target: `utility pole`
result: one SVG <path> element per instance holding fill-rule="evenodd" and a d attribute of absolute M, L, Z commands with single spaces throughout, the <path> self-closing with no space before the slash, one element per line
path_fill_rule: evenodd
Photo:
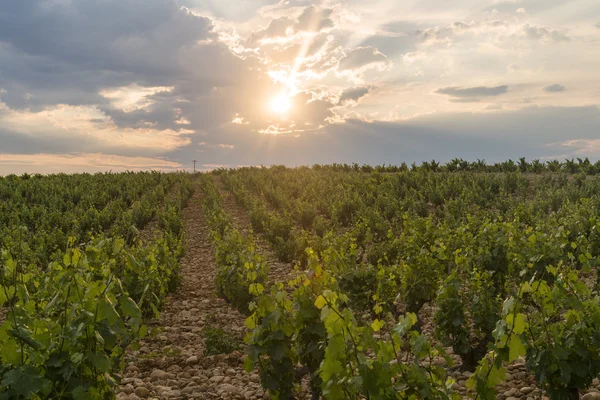
<path fill-rule="evenodd" d="M 194 167 L 193 170 L 194 174 L 196 171 L 196 164 L 197 160 L 193 160 Z"/>

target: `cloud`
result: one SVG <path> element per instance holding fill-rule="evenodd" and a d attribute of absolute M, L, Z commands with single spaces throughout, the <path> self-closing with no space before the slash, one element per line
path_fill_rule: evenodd
<path fill-rule="evenodd" d="M 442 28 L 435 26 L 437 27 L 418 30 L 417 29 L 416 34 L 420 43 L 428 46 L 439 45 L 443 45 L 447 46 L 452 44 L 451 37 L 453 33 L 451 29 Z"/>
<path fill-rule="evenodd" d="M 533 40 L 542 40 L 558 42 L 568 41 L 572 40 L 570 36 L 555 29 L 548 27 L 542 26 L 540 27 L 527 24 L 523 27 L 523 31 L 526 37 Z"/>
<path fill-rule="evenodd" d="M 172 129 L 157 129 L 151 125 L 143 126 L 136 128 L 127 128 L 119 127 L 97 107 L 89 106 L 71 106 L 59 105 L 37 112 L 6 109 L 0 113 L 0 138 L 6 137 L 6 145 L 10 146 L 9 142 L 22 143 L 32 143 L 27 148 L 34 148 L 41 146 L 48 146 L 47 141 L 66 144 L 73 151 L 83 152 L 93 150 L 104 152 L 108 151 L 123 154 L 156 154 L 192 143 L 188 135 L 194 131 L 189 131 L 180 127 L 176 130 Z"/>
<path fill-rule="evenodd" d="M 558 84 L 551 84 L 553 85 L 546 86 L 543 90 L 547 92 L 553 93 L 558 92 L 562 92 L 566 90 L 566 87 L 562 85 Z"/>
<path fill-rule="evenodd" d="M 298 31 L 319 32 L 325 29 L 332 28 L 334 27 L 334 23 L 330 17 L 334 9 L 321 9 L 315 6 L 310 6 L 305 8 L 300 16 L 298 17 L 297 22 L 294 27 Z"/>
<path fill-rule="evenodd" d="M 349 88 L 344 90 L 340 95 L 338 104 L 344 104 L 350 102 L 356 103 L 360 99 L 369 93 L 371 89 L 370 87 L 358 87 L 354 88 Z"/>
<path fill-rule="evenodd" d="M 92 153 L 52 154 L 41 153 L 35 154 L 4 154 L 0 153 L 0 171 L 5 167 L 33 167 L 33 170 L 37 170 L 43 172 L 47 167 L 51 170 L 67 167 L 78 169 L 90 167 L 94 169 L 101 170 L 113 169 L 114 170 L 143 170 L 147 169 L 170 170 L 181 168 L 181 164 L 159 158 L 137 157 L 128 157 L 108 154 Z"/>
<path fill-rule="evenodd" d="M 363 70 L 369 68 L 386 68 L 390 66 L 390 60 L 382 53 L 378 49 L 371 47 L 358 47 L 349 51 L 339 60 L 338 67 L 338 71 L 359 70 Z"/>
<path fill-rule="evenodd" d="M 464 87 L 447 87 L 438 89 L 435 93 L 447 95 L 453 98 L 458 99 L 461 101 L 477 101 L 479 97 L 492 97 L 504 94 L 508 91 L 508 85 L 499 85 L 501 86 L 489 87 L 483 86 L 463 88 Z"/>
<path fill-rule="evenodd" d="M 566 152 L 562 157 L 587 156 L 595 158 L 600 158 L 600 139 L 571 139 L 563 141 L 548 144 L 548 147 L 555 148 L 562 148 Z"/>
<path fill-rule="evenodd" d="M 254 31 L 249 39 L 249 43 L 255 43 L 261 40 L 277 41 L 277 39 L 286 38 L 290 38 L 299 33 L 306 32 L 316 33 L 329 30 L 335 26 L 334 21 L 330 18 L 334 9 L 320 8 L 316 6 L 309 6 L 302 9 L 301 13 L 296 17 L 291 17 L 287 15 L 278 17 L 270 20 L 269 24 L 265 28 Z"/>
<path fill-rule="evenodd" d="M 285 37 L 292 33 L 291 29 L 294 24 L 294 20 L 287 17 L 279 17 L 281 18 L 272 19 L 266 28 L 253 32 L 251 37 L 249 41 L 251 43 L 257 42 L 259 40 L 267 38 L 276 38 Z"/>

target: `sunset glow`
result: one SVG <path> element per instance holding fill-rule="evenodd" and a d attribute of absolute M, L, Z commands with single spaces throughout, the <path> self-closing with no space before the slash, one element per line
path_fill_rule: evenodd
<path fill-rule="evenodd" d="M 524 157 L 531 159 L 600 158 L 600 88 L 597 77 L 600 66 L 600 10 L 594 0 L 458 0 L 454 3 L 386 0 L 358 1 L 310 0 L 296 1 L 264 0 L 146 0 L 142 19 L 139 2 L 131 0 L 28 1 L 25 8 L 20 1 L 4 2 L 0 17 L 0 155 L 33 154 L 46 161 L 48 154 L 88 154 L 159 159 L 186 166 L 203 155 L 203 163 L 230 165 L 303 164 L 349 161 L 375 164 L 458 158 L 493 160 Z M 0 163 L 12 169 L 15 162 L 0 158 Z M 233 148 L 201 146 L 229 143 Z M 31 167 L 25 160 L 20 171 Z"/>
<path fill-rule="evenodd" d="M 291 110 L 292 103 L 290 97 L 284 94 L 280 94 L 274 98 L 271 102 L 271 110 L 279 114 L 284 114 Z"/>

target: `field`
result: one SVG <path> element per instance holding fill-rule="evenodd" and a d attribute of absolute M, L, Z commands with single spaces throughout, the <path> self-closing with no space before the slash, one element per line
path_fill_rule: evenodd
<path fill-rule="evenodd" d="M 457 399 L 600 398 L 600 304 L 597 260 L 600 253 L 600 184 L 598 166 L 587 162 L 508 162 L 491 165 L 455 160 L 445 165 L 431 162 L 410 166 L 317 165 L 310 168 L 245 168 L 201 174 L 144 173 L 0 177 L 0 243 L 3 264 L 0 295 L 4 320 L 0 329 L 1 395 L 5 398 L 91 398 L 306 399 Z"/>

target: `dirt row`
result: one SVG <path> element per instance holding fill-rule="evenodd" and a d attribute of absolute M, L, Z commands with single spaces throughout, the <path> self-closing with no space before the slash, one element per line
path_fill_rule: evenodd
<path fill-rule="evenodd" d="M 183 281 L 179 290 L 169 297 L 159 319 L 149 327 L 149 336 L 141 341 L 139 350 L 130 352 L 127 356 L 125 369 L 117 395 L 118 399 L 156 398 L 163 399 L 260 399 L 264 396 L 257 373 L 246 373 L 243 369 L 243 347 L 226 354 L 209 355 L 204 340 L 210 330 L 223 340 L 230 338 L 234 344 L 241 345 L 245 332 L 244 323 L 245 317 L 216 295 L 215 277 L 216 271 L 208 230 L 203 218 L 201 191 L 198 187 L 183 212 L 186 251 L 181 261 Z"/>

